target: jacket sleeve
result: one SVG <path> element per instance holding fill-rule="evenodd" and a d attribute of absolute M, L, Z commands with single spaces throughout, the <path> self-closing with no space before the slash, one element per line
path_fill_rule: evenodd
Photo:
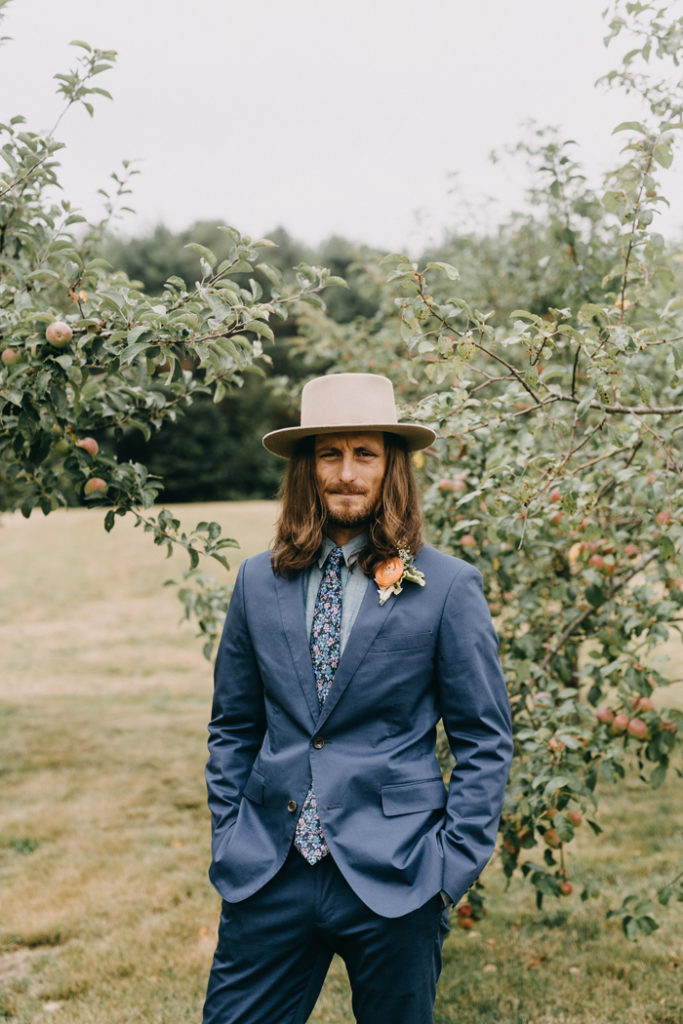
<path fill-rule="evenodd" d="M 212 822 L 212 847 L 214 855 L 236 819 L 244 787 L 263 740 L 266 727 L 262 683 L 250 636 L 245 607 L 244 584 L 246 562 L 240 568 L 233 592 L 215 664 L 212 716 L 209 726 L 209 757 L 205 771 Z"/>
<path fill-rule="evenodd" d="M 456 762 L 450 781 L 445 822 L 441 836 L 444 859 L 443 888 L 455 903 L 477 878 L 493 853 L 512 753 L 512 737 L 509 703 L 498 655 L 498 641 L 484 595 L 481 575 L 473 566 L 465 564 L 453 581 L 446 599 L 439 631 L 437 673 L 443 724 Z"/>

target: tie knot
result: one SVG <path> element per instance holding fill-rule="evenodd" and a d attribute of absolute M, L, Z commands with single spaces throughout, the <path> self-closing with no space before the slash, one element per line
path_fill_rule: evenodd
<path fill-rule="evenodd" d="M 339 571 L 344 559 L 343 552 L 341 547 L 335 547 L 329 553 L 326 560 L 326 568 L 329 570 L 334 570 Z"/>

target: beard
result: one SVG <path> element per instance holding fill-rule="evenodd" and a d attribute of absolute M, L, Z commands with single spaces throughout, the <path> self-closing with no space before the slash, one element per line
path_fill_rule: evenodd
<path fill-rule="evenodd" d="M 361 491 L 339 491 L 324 495 L 325 524 L 342 527 L 364 527 L 374 518 L 378 503 Z M 344 502 L 335 502 L 334 498 L 346 495 L 356 495 L 364 500 L 355 503 L 353 507 L 344 508 Z"/>

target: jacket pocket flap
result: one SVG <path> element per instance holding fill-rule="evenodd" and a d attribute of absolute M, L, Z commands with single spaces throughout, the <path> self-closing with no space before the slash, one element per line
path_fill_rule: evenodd
<path fill-rule="evenodd" d="M 382 810 L 386 816 L 392 816 L 409 813 L 414 813 L 443 808 L 446 802 L 446 788 L 440 776 L 436 778 L 386 786 L 381 789 Z"/>
<path fill-rule="evenodd" d="M 434 634 L 430 631 L 411 634 L 381 634 L 377 636 L 369 650 L 369 654 L 384 652 L 424 650 L 426 648 L 431 648 L 434 644 Z"/>
<path fill-rule="evenodd" d="M 253 770 L 244 788 L 243 795 L 252 802 L 258 804 L 263 804 L 264 796 L 265 781 L 263 776 L 258 772 Z"/>

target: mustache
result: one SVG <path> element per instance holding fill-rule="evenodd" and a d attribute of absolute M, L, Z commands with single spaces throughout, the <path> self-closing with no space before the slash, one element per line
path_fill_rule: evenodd
<path fill-rule="evenodd" d="M 355 488 L 340 488 L 339 487 L 332 489 L 327 489 L 326 493 L 330 494 L 345 495 L 363 495 L 367 492 L 363 489 Z"/>

